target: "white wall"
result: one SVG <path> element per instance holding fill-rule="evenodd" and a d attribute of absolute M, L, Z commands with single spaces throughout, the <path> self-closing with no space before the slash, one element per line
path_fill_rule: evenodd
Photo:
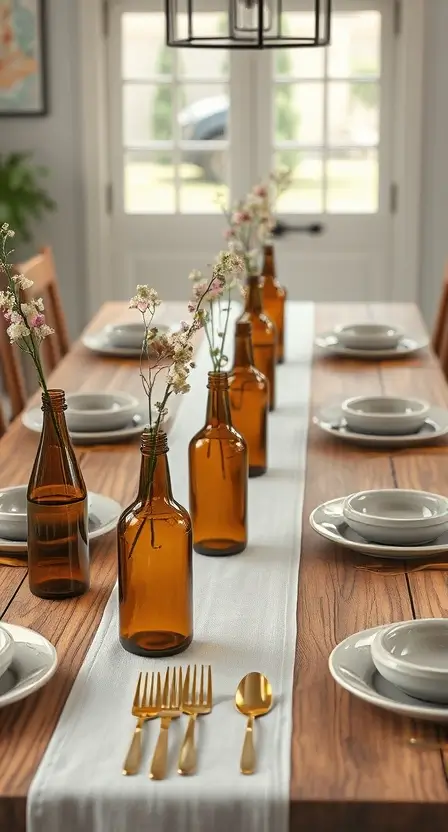
<path fill-rule="evenodd" d="M 427 0 L 425 7 L 426 18 L 423 147 L 423 168 L 421 225 L 422 241 L 420 296 L 420 304 L 427 323 L 432 324 L 441 289 L 443 275 L 445 264 L 448 260 L 448 50 L 447 46 L 448 28 L 448 0 Z"/>
<path fill-rule="evenodd" d="M 51 173 L 48 182 L 49 191 L 58 204 L 57 210 L 37 229 L 34 247 L 49 242 L 54 248 L 60 284 L 72 334 L 76 334 L 84 322 L 83 304 L 85 271 L 84 267 L 83 218 L 81 188 L 81 171 L 78 73 L 77 62 L 79 58 L 77 30 L 77 0 L 47 0 L 48 42 L 49 115 L 41 117 L 0 118 L 0 152 L 34 150 L 36 161 L 48 167 Z"/>

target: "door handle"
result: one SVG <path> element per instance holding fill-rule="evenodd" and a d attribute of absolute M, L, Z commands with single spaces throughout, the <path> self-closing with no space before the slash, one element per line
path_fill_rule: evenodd
<path fill-rule="evenodd" d="M 281 237 L 287 233 L 300 233 L 312 235 L 312 236 L 322 234 L 324 231 L 324 226 L 320 223 L 314 223 L 302 225 L 291 225 L 281 221 L 277 221 L 271 233 L 275 237 Z"/>

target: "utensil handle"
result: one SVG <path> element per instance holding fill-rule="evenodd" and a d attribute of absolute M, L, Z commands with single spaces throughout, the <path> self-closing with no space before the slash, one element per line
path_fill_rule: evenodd
<path fill-rule="evenodd" d="M 158 738 L 151 764 L 150 773 L 150 778 L 158 780 L 164 779 L 166 774 L 168 747 L 168 737 L 169 721 L 166 723 L 162 721 Z"/>
<path fill-rule="evenodd" d="M 194 773 L 196 766 L 195 728 L 196 715 L 191 715 L 189 719 L 187 728 L 180 752 L 178 764 L 178 773 L 182 775 L 188 775 Z"/>
<path fill-rule="evenodd" d="M 141 765 L 142 749 L 142 730 L 144 723 L 144 719 L 138 718 L 130 746 L 125 760 L 123 766 L 123 775 L 133 775 L 137 773 Z"/>
<path fill-rule="evenodd" d="M 247 722 L 244 741 L 241 755 L 240 764 L 241 774 L 249 775 L 253 774 L 255 769 L 255 752 L 253 740 L 253 733 L 254 717 L 249 715 Z"/>

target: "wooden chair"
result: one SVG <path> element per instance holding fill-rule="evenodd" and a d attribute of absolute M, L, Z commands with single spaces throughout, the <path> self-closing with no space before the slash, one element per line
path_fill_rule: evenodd
<path fill-rule="evenodd" d="M 38 254 L 26 262 L 16 265 L 15 270 L 16 274 L 25 274 L 35 284 L 24 293 L 24 299 L 43 297 L 45 304 L 45 312 L 47 323 L 55 329 L 55 335 L 44 340 L 42 347 L 42 354 L 46 372 L 51 372 L 63 356 L 69 351 L 69 337 L 61 302 L 51 248 L 46 247 Z M 27 386 L 19 348 L 11 344 L 6 332 L 8 324 L 1 315 L 0 328 L 0 352 L 1 372 L 4 384 L 4 394 L 10 402 L 7 409 L 0 400 L 0 436 L 5 432 L 9 418 L 14 418 L 24 409 L 28 396 Z"/>
<path fill-rule="evenodd" d="M 43 342 L 42 350 L 46 371 L 51 372 L 69 349 L 69 339 L 67 326 L 61 300 L 52 251 L 50 247 L 41 248 L 40 253 L 29 260 L 16 266 L 16 272 L 23 274 L 35 284 L 23 294 L 29 299 L 43 298 L 45 305 L 45 313 L 46 321 L 55 331 L 55 335 Z"/>
<path fill-rule="evenodd" d="M 445 376 L 448 378 L 448 266 L 447 266 L 444 279 L 442 292 L 432 338 L 432 346 L 435 353 L 439 359 L 440 364 Z"/>

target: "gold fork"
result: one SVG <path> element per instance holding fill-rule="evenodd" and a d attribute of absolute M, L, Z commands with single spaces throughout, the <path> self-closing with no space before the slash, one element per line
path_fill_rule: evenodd
<path fill-rule="evenodd" d="M 137 722 L 129 749 L 123 765 L 123 775 L 133 775 L 137 773 L 140 767 L 142 752 L 142 729 L 145 722 L 158 716 L 162 705 L 161 682 L 160 673 L 157 673 L 156 686 L 156 690 L 154 691 L 156 673 L 151 673 L 151 681 L 148 695 L 148 673 L 144 673 L 144 679 L 143 690 L 141 693 L 141 686 L 143 674 L 140 671 L 135 692 L 132 708 L 132 715 L 137 718 Z"/>
<path fill-rule="evenodd" d="M 204 666 L 201 664 L 200 681 L 199 690 L 197 693 L 196 679 L 197 681 L 197 666 L 194 664 L 192 684 L 190 689 L 190 666 L 188 666 L 185 678 L 182 695 L 182 711 L 190 717 L 184 739 L 181 747 L 178 764 L 178 773 L 184 775 L 193 774 L 196 768 L 196 751 L 194 734 L 196 717 L 210 713 L 212 709 L 212 683 L 211 666 L 208 667 L 207 682 L 207 690 L 205 690 L 204 677 Z"/>
<path fill-rule="evenodd" d="M 161 725 L 159 735 L 153 756 L 149 774 L 150 778 L 158 780 L 164 779 L 166 772 L 168 749 L 168 732 L 171 721 L 181 716 L 182 669 L 173 668 L 172 673 L 171 687 L 170 684 L 170 671 L 168 667 L 166 674 L 162 696 L 162 706 L 159 714 L 161 721 Z"/>

